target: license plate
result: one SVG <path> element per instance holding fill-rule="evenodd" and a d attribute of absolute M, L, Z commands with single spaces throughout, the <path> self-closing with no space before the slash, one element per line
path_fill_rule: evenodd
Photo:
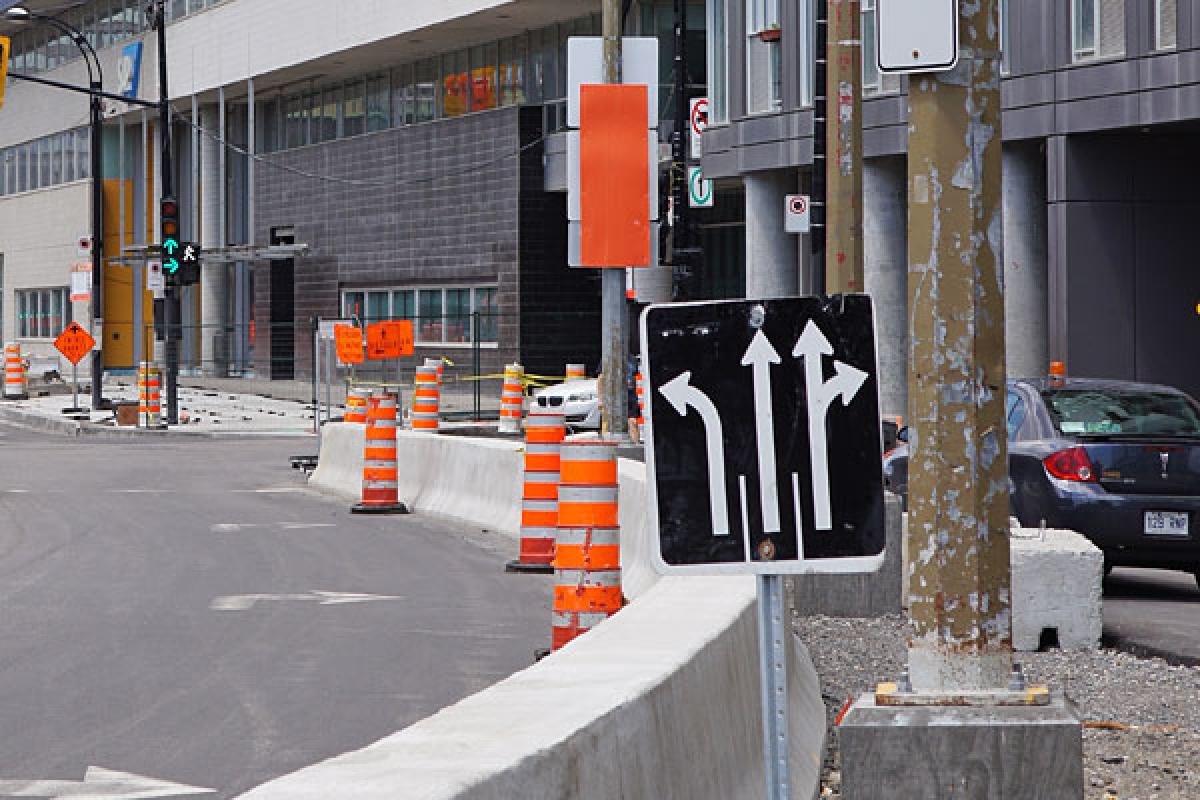
<path fill-rule="evenodd" d="M 1154 511 L 1145 511 L 1144 516 L 1144 531 L 1146 535 L 1169 536 L 1189 536 L 1189 516 L 1187 512 Z"/>

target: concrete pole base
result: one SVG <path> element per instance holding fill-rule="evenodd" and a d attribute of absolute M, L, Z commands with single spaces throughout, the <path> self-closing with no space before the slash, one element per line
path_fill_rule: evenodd
<path fill-rule="evenodd" d="M 887 797 L 924 800 L 959 797 L 975 800 L 1056 800 L 1083 796 L 1082 724 L 1074 706 L 1062 693 L 1054 693 L 1046 706 L 877 706 L 874 694 L 863 694 L 853 705 L 837 728 L 842 764 L 842 797 L 846 800 L 876 800 Z"/>

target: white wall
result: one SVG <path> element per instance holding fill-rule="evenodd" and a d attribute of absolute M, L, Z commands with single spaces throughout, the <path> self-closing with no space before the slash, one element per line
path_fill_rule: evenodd
<path fill-rule="evenodd" d="M 16 318 L 14 289 L 68 287 L 70 264 L 83 259 L 78 254 L 78 236 L 88 231 L 90 200 L 90 181 L 85 180 L 50 188 L 0 198 L 0 254 L 4 256 L 3 337 L 6 341 L 14 338 Z M 33 355 L 56 355 L 51 340 L 24 340 Z M 89 318 L 87 303 L 75 303 L 73 309 L 74 319 L 86 325 Z"/>

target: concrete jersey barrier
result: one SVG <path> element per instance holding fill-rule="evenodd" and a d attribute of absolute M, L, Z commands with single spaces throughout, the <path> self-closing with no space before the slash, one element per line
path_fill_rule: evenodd
<path fill-rule="evenodd" d="M 761 796 L 764 788 L 755 583 L 752 577 L 659 578 L 648 562 L 653 539 L 644 521 L 645 466 L 622 460 L 620 466 L 623 585 L 633 602 L 618 614 L 540 662 L 381 741 L 269 782 L 241 796 L 246 800 L 395 800 L 547 800 L 570 797 L 574 800 L 721 800 Z M 422 467 L 401 478 L 401 500 L 411 500 L 415 507 L 516 536 L 516 526 L 485 515 L 519 509 L 520 464 L 517 449 L 495 441 L 406 434 L 398 443 L 400 464 Z M 805 647 L 793 636 L 788 678 L 793 797 L 816 798 L 824 745 L 825 715 L 818 679 Z M 350 495 L 361 463 L 362 433 L 336 425 L 327 427 L 314 484 Z"/>

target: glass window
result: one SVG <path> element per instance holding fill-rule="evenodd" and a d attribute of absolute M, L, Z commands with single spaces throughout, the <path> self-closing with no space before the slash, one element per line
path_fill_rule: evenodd
<path fill-rule="evenodd" d="M 55 135 L 49 138 L 50 143 L 51 185 L 58 185 L 64 182 L 63 169 L 63 135 Z"/>
<path fill-rule="evenodd" d="M 1024 402 L 1016 392 L 1010 390 L 1007 394 L 1006 402 L 1007 434 L 1009 439 L 1014 440 L 1018 431 L 1026 416 L 1026 411 Z"/>
<path fill-rule="evenodd" d="M 366 86 L 364 79 L 358 79 L 345 84 L 344 88 L 342 129 L 340 135 L 346 137 L 359 135 L 366 132 L 366 100 L 365 96 Z"/>
<path fill-rule="evenodd" d="M 37 335 L 43 338 L 50 338 L 53 334 L 51 328 L 52 315 L 51 312 L 52 305 L 51 296 L 51 290 L 40 290 L 38 301 L 38 330 Z"/>
<path fill-rule="evenodd" d="M 445 318 L 446 322 L 445 341 L 449 343 L 467 343 L 471 341 L 471 289 L 448 289 L 445 293 Z"/>
<path fill-rule="evenodd" d="M 17 191 L 23 192 L 29 189 L 28 175 L 29 153 L 29 144 L 24 144 L 16 146 Z"/>
<path fill-rule="evenodd" d="M 496 304 L 497 289 L 493 288 L 476 289 L 474 293 L 474 310 L 480 314 L 478 322 L 479 327 L 478 334 L 479 342 L 498 342 L 498 318 Z"/>
<path fill-rule="evenodd" d="M 1074 61 L 1119 56 L 1125 53 L 1125 0 L 1072 0 L 1072 33 Z"/>
<path fill-rule="evenodd" d="M 557 52 L 557 35 L 554 26 L 532 33 L 531 74 L 530 101 L 536 103 L 557 99 L 557 72 L 556 68 Z"/>
<path fill-rule="evenodd" d="M 90 130 L 86 128 L 78 128 L 75 136 L 76 148 L 76 178 L 81 180 L 91 178 L 91 137 Z"/>
<path fill-rule="evenodd" d="M 391 104 L 393 124 L 397 126 L 413 124 L 416 120 L 416 90 L 414 84 L 414 65 L 408 64 L 392 70 L 391 77 L 391 87 L 392 99 Z"/>
<path fill-rule="evenodd" d="M 1116 434 L 1200 438 L 1200 408 L 1185 395 L 1158 391 L 1109 389 L 1067 389 L 1046 389 L 1041 393 L 1055 427 L 1063 434 L 1088 435 Z"/>
<path fill-rule="evenodd" d="M 392 126 L 392 117 L 390 107 L 390 83 L 388 74 L 384 73 L 367 78 L 366 91 L 366 130 L 370 132 L 385 130 Z"/>
<path fill-rule="evenodd" d="M 286 147 L 290 148 L 302 146 L 306 143 L 306 118 L 302 96 L 297 95 L 290 98 L 286 101 L 286 119 L 285 123 L 286 133 Z"/>
<path fill-rule="evenodd" d="M 51 306 L 51 310 L 49 322 L 49 328 L 51 332 L 46 335 L 55 335 L 64 330 L 65 326 L 64 317 L 64 307 L 66 299 L 64 291 L 58 290 L 54 290 L 50 292 Z"/>
<path fill-rule="evenodd" d="M 389 293 L 386 291 L 371 291 L 367 295 L 366 317 L 368 321 L 379 321 L 389 319 Z"/>
<path fill-rule="evenodd" d="M 499 46 L 499 67 L 500 103 L 505 106 L 522 104 L 526 102 L 526 90 L 525 86 L 528 54 L 528 40 L 526 36 L 519 36 L 502 41 Z"/>
<path fill-rule="evenodd" d="M 468 82 L 467 51 L 463 50 L 455 53 L 447 54 L 442 57 L 442 114 L 447 117 L 454 117 L 463 115 L 469 110 L 468 99 Z"/>
<path fill-rule="evenodd" d="M 472 112 L 496 108 L 498 103 L 497 69 L 498 57 L 498 47 L 495 43 L 475 47 L 470 49 L 471 83 L 471 92 L 470 105 Z"/>
<path fill-rule="evenodd" d="M 280 100 L 276 98 L 263 103 L 259 112 L 261 116 L 261 122 L 262 138 L 258 145 L 258 153 L 271 153 L 280 149 L 280 128 L 279 112 Z"/>
<path fill-rule="evenodd" d="M 441 289 L 423 289 L 418 292 L 419 300 L 419 312 L 417 338 L 419 342 L 428 343 L 439 343 L 443 341 L 443 331 L 442 308 L 443 294 Z"/>
<path fill-rule="evenodd" d="M 725 123 L 729 121 L 728 97 L 728 51 L 726 7 L 726 0 L 709 0 L 707 5 L 708 47 L 708 91 L 710 103 L 710 115 L 714 123 Z"/>
<path fill-rule="evenodd" d="M 782 33 L 780 25 L 779 0 L 749 0 L 746 6 L 746 19 L 747 40 L 746 53 L 747 65 L 747 109 L 750 114 L 778 111 L 782 105 L 782 56 L 781 49 Z"/>
<path fill-rule="evenodd" d="M 1177 0 L 1156 0 L 1155 28 L 1156 34 L 1155 49 L 1174 49 L 1177 45 Z"/>
<path fill-rule="evenodd" d="M 63 133 L 64 146 L 63 165 L 64 182 L 73 182 L 76 178 L 76 167 L 77 159 L 75 151 L 77 135 L 76 131 L 67 131 Z"/>
<path fill-rule="evenodd" d="M 418 63 L 416 69 L 416 122 L 422 122 L 431 121 L 437 117 L 437 88 L 439 69 L 438 61 L 435 57 Z"/>
<path fill-rule="evenodd" d="M 313 98 L 315 103 L 311 125 L 313 132 L 313 143 L 325 142 L 337 139 L 339 135 L 339 112 L 342 101 L 342 90 L 340 86 L 327 88 L 320 92 L 314 93 Z"/>
<path fill-rule="evenodd" d="M 51 170 L 50 143 L 48 139 L 43 138 L 35 142 L 35 150 L 37 161 L 38 176 L 36 188 L 40 187 L 43 188 L 51 186 Z"/>
<path fill-rule="evenodd" d="M 399 291 L 394 291 L 392 295 L 392 317 L 395 319 L 406 319 L 411 320 L 416 318 L 415 297 L 413 290 L 403 290 Z"/>
<path fill-rule="evenodd" d="M 347 292 L 343 294 L 343 317 L 350 318 L 357 318 L 361 319 L 365 310 L 364 300 L 365 294 L 362 292 Z"/>

